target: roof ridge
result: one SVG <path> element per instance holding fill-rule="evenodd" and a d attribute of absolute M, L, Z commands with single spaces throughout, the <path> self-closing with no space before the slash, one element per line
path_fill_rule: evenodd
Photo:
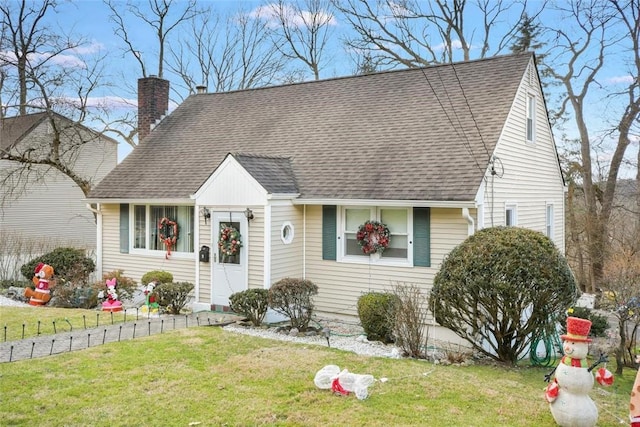
<path fill-rule="evenodd" d="M 398 69 L 392 69 L 362 74 L 357 74 L 337 76 L 316 80 L 309 80 L 264 86 L 247 88 L 218 92 L 209 92 L 191 95 L 190 97 L 197 96 L 220 96 L 246 92 L 259 91 L 289 87 L 293 86 L 319 84 L 325 82 L 363 78 L 395 73 L 410 72 L 416 72 L 422 70 L 430 70 L 435 68 L 454 67 L 461 65 L 482 62 L 487 62 L 502 59 L 509 57 L 532 56 L 535 52 L 527 51 L 481 58 L 445 63 L 436 63 L 420 67 L 410 67 Z"/>

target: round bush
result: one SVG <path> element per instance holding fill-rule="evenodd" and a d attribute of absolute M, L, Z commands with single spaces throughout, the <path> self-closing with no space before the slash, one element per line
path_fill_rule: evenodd
<path fill-rule="evenodd" d="M 229 299 L 231 310 L 237 313 L 246 316 L 251 321 L 254 326 L 260 326 L 268 310 L 268 289 L 249 289 L 247 290 L 232 294 Z"/>
<path fill-rule="evenodd" d="M 56 279 L 61 282 L 87 283 L 90 274 L 95 270 L 95 262 L 90 258 L 85 256 L 84 250 L 73 248 L 58 248 L 46 254 L 36 258 L 25 264 L 21 268 L 21 274 L 30 281 L 33 278 L 35 269 L 38 263 L 42 262 L 53 267 Z"/>
<path fill-rule="evenodd" d="M 578 289 L 567 262 L 549 238 L 538 232 L 518 227 L 496 227 L 481 230 L 456 247 L 446 258 L 435 278 L 429 304 L 438 323 L 448 328 L 467 341 L 478 351 L 499 361 L 515 364 L 530 342 L 532 334 L 553 333 L 558 320 L 577 299 Z"/>
<path fill-rule="evenodd" d="M 155 281 L 159 284 L 168 283 L 173 283 L 173 277 L 172 273 L 165 271 L 157 270 L 153 270 L 155 271 L 150 271 L 144 274 L 141 279 L 141 283 L 144 287 L 151 282 Z"/>
<path fill-rule="evenodd" d="M 394 308 L 397 302 L 397 297 L 391 293 L 373 292 L 369 292 L 360 296 L 357 303 L 357 309 L 359 318 L 368 340 L 375 341 L 381 341 L 385 343 L 389 343 L 394 342 L 393 334 L 394 318 Z"/>

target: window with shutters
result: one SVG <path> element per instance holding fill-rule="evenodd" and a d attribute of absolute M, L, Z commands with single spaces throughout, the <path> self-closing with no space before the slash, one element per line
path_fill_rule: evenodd
<path fill-rule="evenodd" d="M 390 234 L 389 245 L 384 251 L 377 262 L 407 265 L 412 262 L 411 241 L 410 241 L 412 213 L 411 209 L 407 208 L 365 207 L 343 207 L 341 211 L 339 239 L 340 260 L 348 262 L 370 262 L 370 256 L 363 253 L 356 239 L 358 228 L 368 220 L 373 220 L 381 222 L 389 228 Z"/>
<path fill-rule="evenodd" d="M 165 217 L 177 223 L 178 233 L 178 237 L 175 246 L 170 249 L 172 253 L 194 253 L 194 206 L 144 205 L 132 205 L 130 214 L 132 250 L 133 253 L 146 253 L 152 251 L 160 251 L 165 252 L 167 248 L 165 244 L 160 237 L 159 223 Z"/>

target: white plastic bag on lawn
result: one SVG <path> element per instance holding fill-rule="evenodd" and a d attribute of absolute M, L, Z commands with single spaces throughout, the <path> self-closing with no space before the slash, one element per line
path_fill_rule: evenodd
<path fill-rule="evenodd" d="M 337 377 L 340 372 L 340 368 L 335 365 L 327 365 L 317 372 L 314 379 L 314 383 L 318 388 L 323 389 L 330 389 L 332 386 L 332 381 Z"/>
<path fill-rule="evenodd" d="M 338 381 L 343 389 L 349 392 L 353 392 L 359 400 L 365 400 L 368 396 L 368 387 L 376 381 L 372 375 L 367 375 L 350 373 L 346 368 L 338 374 Z"/>

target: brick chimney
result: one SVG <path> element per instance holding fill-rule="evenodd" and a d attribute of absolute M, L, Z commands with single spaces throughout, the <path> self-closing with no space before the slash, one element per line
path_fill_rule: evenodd
<path fill-rule="evenodd" d="M 140 142 L 151 132 L 152 126 L 168 112 L 169 90 L 169 81 L 153 76 L 138 79 L 138 141 Z"/>

